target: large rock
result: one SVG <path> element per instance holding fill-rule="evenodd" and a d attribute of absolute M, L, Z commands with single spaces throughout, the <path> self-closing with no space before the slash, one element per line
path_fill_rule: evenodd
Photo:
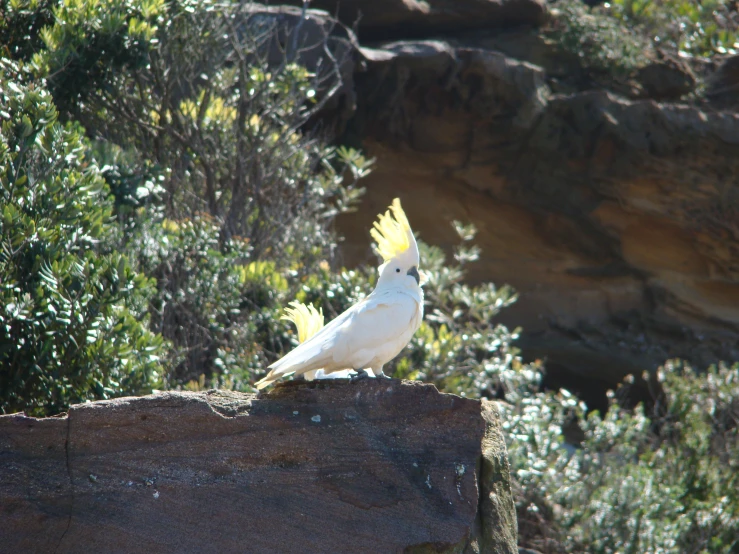
<path fill-rule="evenodd" d="M 430 34 L 453 33 L 466 30 L 500 28 L 525 25 L 534 26 L 541 24 L 546 18 L 546 5 L 544 0 L 314 0 L 309 4 L 314 8 L 318 8 L 337 15 L 340 20 L 349 26 L 357 25 L 362 40 L 370 40 L 429 36 Z M 303 3 L 299 0 L 293 0 L 287 3 Z"/>
<path fill-rule="evenodd" d="M 627 100 L 604 91 L 585 91 L 567 95 L 553 95 L 545 69 L 495 51 L 441 41 L 402 41 L 363 51 L 367 71 L 355 75 L 359 106 L 347 134 L 378 160 L 366 183 L 367 194 L 359 212 L 341 220 L 340 228 L 348 237 L 345 247 L 348 262 L 374 261 L 367 232 L 375 215 L 399 194 L 420 238 L 450 250 L 458 241 L 450 223 L 454 219 L 476 224 L 482 259 L 470 267 L 470 280 L 513 284 L 520 292 L 520 301 L 502 314 L 502 322 L 524 326 L 523 345 L 528 356 L 547 358 L 550 377 L 560 375 L 574 390 L 594 381 L 601 392 L 632 372 L 638 376 L 672 356 L 686 357 L 699 365 L 739 358 L 739 187 L 739 115 L 705 111 L 693 106 Z"/>
<path fill-rule="evenodd" d="M 359 383 L 287 383 L 259 396 L 220 391 L 201 393 L 166 393 L 140 398 L 127 398 L 74 406 L 66 417 L 35 419 L 20 415 L 0 416 L 0 550 L 7 552 L 277 552 L 284 553 L 471 552 L 505 554 L 516 552 L 516 519 L 511 497 L 508 466 L 500 425 L 493 405 L 440 393 L 433 386 L 409 382 L 372 380 Z"/>
<path fill-rule="evenodd" d="M 305 15 L 302 33 L 332 30 L 342 56 L 342 85 L 322 110 L 318 130 L 341 132 L 340 142 L 361 147 L 378 161 L 365 184 L 368 192 L 358 212 L 340 220 L 339 229 L 347 238 L 343 250 L 346 263 L 375 262 L 367 231 L 376 214 L 399 194 L 422 238 L 449 251 L 458 241 L 449 223 L 454 219 L 476 224 L 483 257 L 469 271 L 470 280 L 513 284 L 521 299 L 501 315 L 501 322 L 525 328 L 520 343 L 526 357 L 546 359 L 548 385 L 570 387 L 595 408 L 607 407 L 605 392 L 633 373 L 643 394 L 648 392 L 638 377 L 672 357 L 685 358 L 699 366 L 739 358 L 739 192 L 739 115 L 705 110 L 698 106 L 654 101 L 679 98 L 695 88 L 693 70 L 680 60 L 652 60 L 624 82 L 614 80 L 612 89 L 632 99 L 599 89 L 608 76 L 592 74 L 581 60 L 535 27 L 545 15 L 544 2 L 526 0 L 404 1 L 324 0 L 309 5 L 329 9 L 347 24 L 361 11 L 360 46 L 351 34 L 319 11 L 280 8 L 267 14 L 296 27 Z M 736 58 L 728 58 L 708 83 L 707 97 L 718 107 L 733 107 Z M 307 50 L 306 64 L 315 67 L 323 49 Z M 376 40 L 417 36 L 439 40 Z"/>
<path fill-rule="evenodd" d="M 706 85 L 706 97 L 715 107 L 726 109 L 731 109 L 735 111 L 739 108 L 739 78 L 739 55 L 732 55 L 725 58 L 715 72 L 708 77 Z"/>
<path fill-rule="evenodd" d="M 272 6 L 255 3 L 245 3 L 237 28 L 247 45 L 249 40 L 255 40 L 261 48 L 257 55 L 276 68 L 287 61 L 295 60 L 315 75 L 311 82 L 316 88 L 317 104 L 311 107 L 317 111 L 324 122 L 333 121 L 340 124 L 351 116 L 355 108 L 355 88 L 353 82 L 355 67 L 355 56 L 359 45 L 353 32 L 324 11 L 290 6 Z M 323 132 L 328 130 L 323 125 Z M 335 128 L 334 133 L 340 132 Z"/>

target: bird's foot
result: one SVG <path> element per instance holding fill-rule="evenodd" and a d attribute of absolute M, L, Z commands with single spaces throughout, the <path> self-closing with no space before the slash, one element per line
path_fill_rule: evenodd
<path fill-rule="evenodd" d="M 391 377 L 387 375 L 381 370 L 377 371 L 379 372 L 375 372 L 375 377 L 378 379 L 391 379 Z"/>
<path fill-rule="evenodd" d="M 355 375 L 350 377 L 350 382 L 354 382 L 362 380 L 368 378 L 369 376 L 365 369 L 360 369 L 358 370 L 354 370 L 358 373 Z"/>

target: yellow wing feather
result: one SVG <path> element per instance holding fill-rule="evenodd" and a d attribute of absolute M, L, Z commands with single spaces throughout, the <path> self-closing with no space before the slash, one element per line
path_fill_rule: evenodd
<path fill-rule="evenodd" d="M 370 230 L 371 237 L 377 242 L 377 250 L 385 262 L 395 257 L 405 251 L 410 247 L 410 242 L 408 237 L 410 230 L 410 226 L 407 218 L 401 206 L 399 198 L 395 198 L 390 207 L 384 214 L 379 214 L 378 219 L 374 224 L 374 228 Z"/>

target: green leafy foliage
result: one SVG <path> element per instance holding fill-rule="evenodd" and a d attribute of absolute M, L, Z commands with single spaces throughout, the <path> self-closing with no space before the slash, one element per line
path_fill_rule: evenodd
<path fill-rule="evenodd" d="M 156 216 L 136 230 L 130 249 L 134 249 L 139 269 L 157 278 L 157 291 L 150 304 L 151 326 L 171 341 L 167 362 L 170 369 L 167 378 L 171 387 L 205 374 L 219 383 L 228 383 L 231 388 L 249 390 L 248 381 L 259 367 L 264 367 L 266 360 L 264 349 L 282 350 L 285 339 L 269 322 L 277 316 L 277 302 L 284 299 L 288 287 L 285 278 L 275 270 L 274 263 L 251 261 L 251 248 L 248 242 L 237 237 L 224 242 L 219 239 L 219 225 L 211 217 L 203 216 L 177 221 Z"/>
<path fill-rule="evenodd" d="M 622 78 L 647 62 L 646 53 L 649 47 L 649 41 L 625 25 L 620 20 L 590 9 L 580 0 L 558 0 L 554 6 L 552 22 L 545 33 L 560 50 L 578 59 L 584 68 Z"/>
<path fill-rule="evenodd" d="M 157 26 L 165 14 L 165 0 L 135 0 L 131 1 L 115 0 L 68 0 L 53 5 L 53 20 L 47 21 L 49 6 L 35 1 L 24 4 L 23 0 L 10 0 L 11 14 L 22 26 L 27 26 L 24 20 L 32 20 L 30 34 L 22 40 L 15 42 L 36 44 L 35 32 L 39 25 L 48 24 L 38 31 L 45 47 L 34 54 L 33 59 L 37 74 L 47 79 L 48 86 L 60 111 L 66 116 L 78 114 L 78 104 L 84 101 L 90 92 L 106 85 L 113 77 L 115 71 L 127 67 L 145 64 L 149 50 L 155 42 Z M 26 58 L 28 52 L 21 52 Z"/>
<path fill-rule="evenodd" d="M 340 59 L 312 70 L 288 59 L 269 61 L 274 39 L 286 31 L 277 20 L 254 13 L 249 4 L 226 4 L 208 1 L 171 5 L 166 24 L 162 24 L 156 36 L 156 46 L 148 55 L 145 64 L 126 66 L 105 84 L 90 93 L 79 117 L 87 129 L 96 129 L 100 138 L 125 150 L 135 150 L 145 162 L 162 169 L 167 216 L 175 220 L 205 212 L 220 223 L 222 238 L 239 237 L 249 240 L 255 256 L 275 259 L 284 253 L 286 264 L 297 247 L 306 255 L 312 250 L 314 262 L 326 257 L 325 249 L 333 249 L 330 233 L 323 232 L 333 216 L 350 208 L 362 192 L 355 182 L 365 174 L 370 163 L 354 151 L 330 148 L 318 135 L 309 131 L 309 124 L 327 100 L 327 95 L 340 81 Z M 317 45 L 300 43 L 296 46 L 307 50 Z"/>
<path fill-rule="evenodd" d="M 424 289 L 427 306 L 424 321 L 413 339 L 408 354 L 393 363 L 395 376 L 434 382 L 443 390 L 466 396 L 478 397 L 483 396 L 495 397 L 518 386 L 518 373 L 522 366 L 517 358 L 518 351 L 511 342 L 517 337 L 505 327 L 494 323 L 494 318 L 500 310 L 514 302 L 516 297 L 510 287 L 497 288 L 490 282 L 473 287 L 464 283 L 464 267 L 478 258 L 478 248 L 469 245 L 475 234 L 474 227 L 454 223 L 463 243 L 454 252 L 455 264 L 447 264 L 444 253 L 439 249 L 420 243 L 423 270 L 427 278 Z"/>
<path fill-rule="evenodd" d="M 659 372 L 657 379 L 663 391 L 653 409 L 637 408 L 634 413 L 625 412 L 614 403 L 608 414 L 602 418 L 593 413 L 585 424 L 586 439 L 572 466 L 576 473 L 569 490 L 562 490 L 562 500 L 576 525 L 572 528 L 575 541 L 590 545 L 593 552 L 735 552 L 739 544 L 739 451 L 739 366 L 711 368 L 707 373 L 699 374 L 677 362 L 670 362 Z M 610 528 L 618 531 L 605 534 L 603 528 Z"/>
<path fill-rule="evenodd" d="M 220 237 L 220 228 L 216 220 L 204 215 L 177 221 L 156 217 L 138 228 L 129 248 L 135 251 L 139 269 L 157 278 L 157 290 L 150 304 L 151 326 L 171 341 L 166 365 L 170 368 L 167 377 L 169 387 L 201 388 L 206 385 L 253 392 L 252 383 L 263 375 L 268 365 L 297 344 L 294 329 L 280 319 L 285 306 L 294 299 L 322 305 L 328 317 L 333 317 L 367 293 L 374 279 L 368 272 L 345 271 L 333 273 L 325 260 L 315 266 L 305 267 L 298 256 L 287 266 L 268 260 L 255 260 L 249 242 L 241 238 L 233 238 L 224 243 Z"/>
<path fill-rule="evenodd" d="M 637 29 L 639 33 L 650 38 L 659 47 L 689 55 L 709 57 L 716 54 L 735 54 L 739 45 L 739 16 L 735 2 L 720 0 L 613 0 L 607 4 L 606 13 Z"/>
<path fill-rule="evenodd" d="M 140 282 L 140 293 L 128 297 L 128 307 L 170 341 L 161 355 L 165 363 L 164 383 L 176 387 L 201 374 L 232 387 L 248 389 L 255 372 L 284 350 L 290 338 L 284 326 L 272 324 L 296 287 L 287 288 L 285 276 L 305 276 L 317 263 L 332 259 L 335 242 L 330 226 L 334 215 L 348 209 L 362 191 L 354 183 L 368 172 L 370 162 L 351 149 L 329 147 L 302 128 L 322 104 L 321 93 L 337 76 L 338 66 L 312 73 L 296 63 L 273 66 L 260 54 L 280 30 L 252 15 L 247 6 L 187 2 L 169 5 L 170 17 L 162 19 L 164 3 L 136 2 L 109 5 L 83 0 L 54 7 L 52 22 L 35 35 L 33 62 L 36 75 L 46 76 L 65 117 L 81 118 L 92 138 L 87 151 L 90 175 L 98 166 L 115 200 L 103 202 L 105 240 L 95 238 L 95 248 L 88 253 L 91 260 L 125 251 L 134 268 L 158 279 Z M 41 6 L 15 3 L 11 15 L 40 14 Z M 231 33 L 233 22 L 259 32 L 244 35 Z M 119 225 L 106 227 L 112 206 Z M 55 405 L 63 407 L 77 397 L 64 398 Z"/>
<path fill-rule="evenodd" d="M 138 315 L 127 308 L 132 297 L 146 294 L 152 282 L 132 270 L 126 256 L 119 254 L 99 255 L 98 244 L 105 241 L 111 218 L 111 206 L 105 184 L 94 167 L 86 166 L 79 129 L 60 125 L 49 93 L 35 84 L 26 84 L 22 70 L 4 60 L 0 77 L 2 133 L 0 137 L 0 362 L 0 408 L 4 412 L 23 410 L 35 414 L 59 412 L 74 402 L 148 392 L 159 383 L 160 369 L 158 355 L 162 341 L 148 331 Z"/>
<path fill-rule="evenodd" d="M 41 30 L 53 24 L 54 20 L 53 6 L 57 3 L 53 0 L 0 0 L 0 46 L 4 49 L 3 56 L 18 60 L 28 61 L 37 52 L 43 48 L 43 41 L 41 37 Z"/>
<path fill-rule="evenodd" d="M 207 1 L 171 5 L 167 23 L 161 25 L 146 64 L 122 68 L 105 86 L 91 90 L 80 114 L 87 128 L 97 130 L 94 155 L 114 193 L 121 229 L 119 248 L 133 252 L 140 270 L 157 278 L 157 293 L 150 306 L 153 327 L 171 341 L 169 382 L 175 387 L 201 376 L 241 388 L 285 345 L 284 330 L 267 323 L 288 300 L 286 276 L 298 277 L 333 259 L 336 242 L 331 226 L 334 216 L 350 209 L 362 191 L 356 184 L 369 170 L 371 162 L 354 150 L 329 146 L 307 126 L 323 104 L 325 91 L 339 82 L 338 65 L 326 64 L 312 72 L 293 60 L 275 64 L 266 57 L 273 39 L 285 30 L 242 4 L 225 4 Z"/>
<path fill-rule="evenodd" d="M 736 53 L 739 48 L 739 13 L 736 2 L 721 0 L 612 0 L 591 8 L 581 0 L 556 0 L 552 5 L 552 18 L 544 33 L 560 51 L 580 60 L 583 68 L 592 72 L 624 80 L 636 69 L 661 56 L 704 57 Z"/>
<path fill-rule="evenodd" d="M 584 406 L 566 393 L 532 395 L 504 408 L 509 433 L 511 462 L 521 488 L 519 492 L 519 516 L 523 523 L 523 537 L 544 552 L 573 552 L 614 553 L 618 552 L 735 553 L 739 535 L 738 455 L 739 451 L 739 365 L 715 367 L 699 374 L 677 362 L 670 362 L 658 374 L 655 381 L 655 404 L 648 408 L 642 405 L 630 411 L 613 402 L 607 414 L 589 413 L 586 417 Z M 561 430 L 574 415 L 580 420 L 584 438 L 578 448 L 566 445 Z M 628 393 L 622 388 L 619 397 Z"/>

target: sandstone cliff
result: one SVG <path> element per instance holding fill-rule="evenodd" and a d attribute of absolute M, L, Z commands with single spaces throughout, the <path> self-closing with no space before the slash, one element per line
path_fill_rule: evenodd
<path fill-rule="evenodd" d="M 696 83 L 691 69 L 678 60 L 654 60 L 631 75 L 627 86 L 590 74 L 580 60 L 563 51 L 540 30 L 547 17 L 543 0 L 393 1 L 378 2 L 325 0 L 311 4 L 338 14 L 347 25 L 356 23 L 359 44 L 351 79 L 352 92 L 343 99 L 342 142 L 355 144 L 377 159 L 360 212 L 340 221 L 347 263 L 372 260 L 366 229 L 394 195 L 399 195 L 422 239 L 450 250 L 457 241 L 449 221 L 455 219 L 476 224 L 483 255 L 470 274 L 470 280 L 512 284 L 520 293 L 518 304 L 502 313 L 501 322 L 524 328 L 521 345 L 527 358 L 546 358 L 549 376 L 597 403 L 606 387 L 613 387 L 627 374 L 641 375 L 671 357 L 685 357 L 701 367 L 719 360 L 739 360 L 739 188 L 739 115 L 727 110 L 735 89 L 731 59 L 717 70 L 704 64 L 711 88 L 702 100 L 692 96 Z"/>
<path fill-rule="evenodd" d="M 466 552 L 506 554 L 516 552 L 516 522 L 505 446 L 495 405 L 438 393 L 434 386 L 411 382 L 370 380 L 363 382 L 287 383 L 259 396 L 220 391 L 201 393 L 166 393 L 140 398 L 125 398 L 75 406 L 63 417 L 36 419 L 18 415 L 0 416 L 0 552 L 164 552 L 397 553 Z"/>

